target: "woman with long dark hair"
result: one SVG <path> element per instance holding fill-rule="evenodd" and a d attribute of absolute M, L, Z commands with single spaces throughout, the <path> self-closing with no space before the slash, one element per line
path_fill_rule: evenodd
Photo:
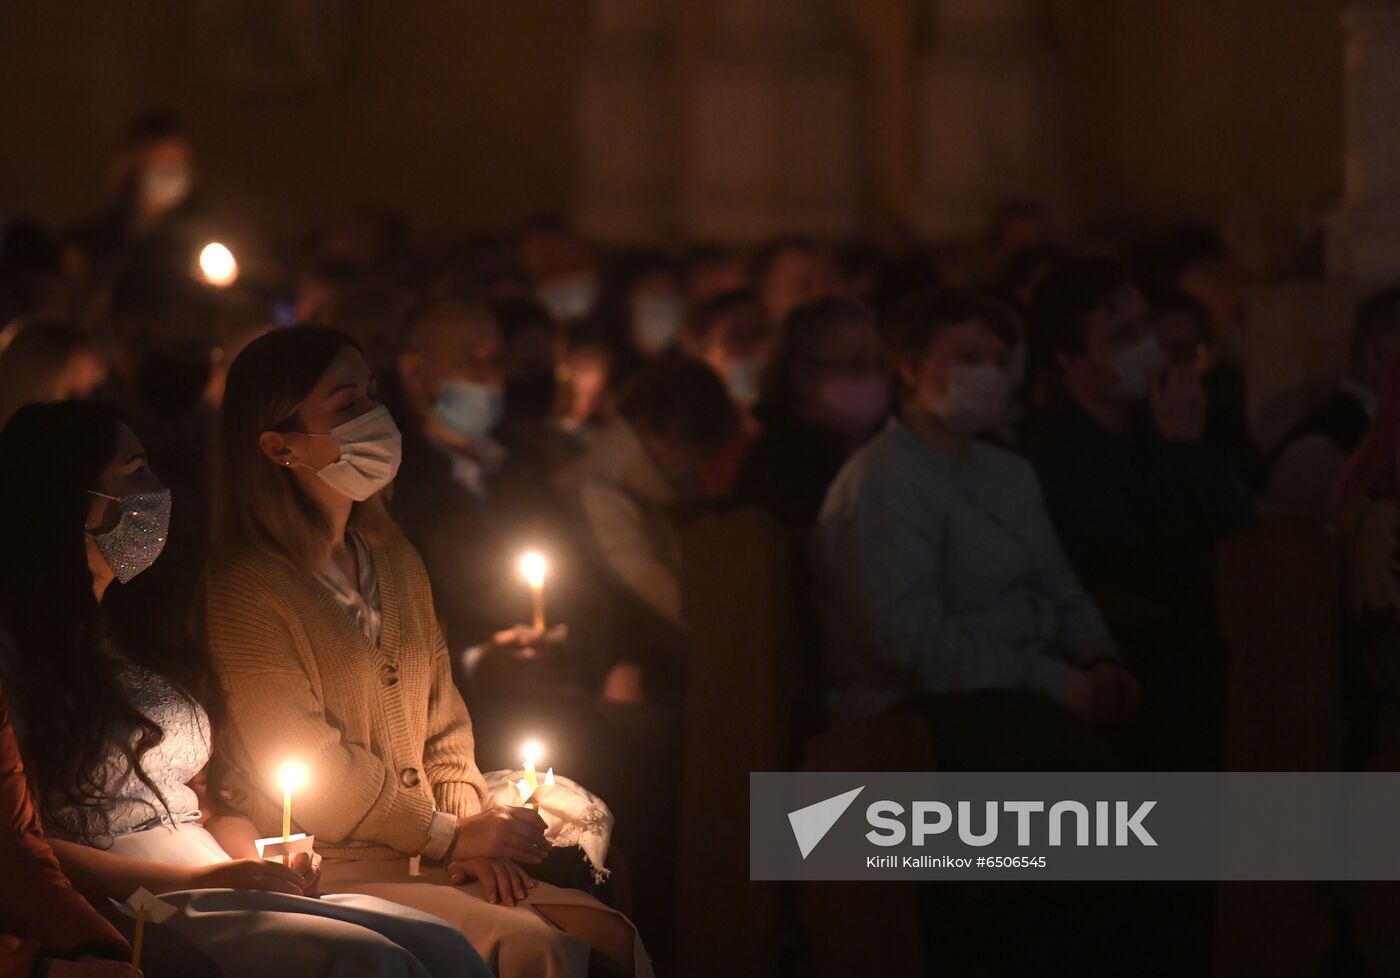
<path fill-rule="evenodd" d="M 220 420 L 216 461 L 215 552 L 206 571 L 202 609 L 205 643 L 228 698 L 231 785 L 243 812 L 265 833 L 281 824 L 276 772 L 290 758 L 305 764 L 313 778 L 294 811 L 298 827 L 316 835 L 326 855 L 325 881 L 330 889 L 383 895 L 447 920 L 464 932 L 501 975 L 560 976 L 584 973 L 592 950 L 617 962 L 628 973 L 647 964 L 626 922 L 588 895 L 533 881 L 527 872 L 549 851 L 540 814 L 521 806 L 496 806 L 476 761 L 471 719 L 458 692 L 423 563 L 386 513 L 382 496 L 399 469 L 402 439 L 358 346 L 339 330 L 302 326 L 266 334 L 248 346 L 230 368 Z"/>
<path fill-rule="evenodd" d="M 221 842 L 237 847 L 254 836 L 246 820 L 234 816 L 212 817 L 200 792 L 213 741 L 209 714 L 217 714 L 217 689 L 192 642 L 180 642 L 180 608 L 164 623 L 123 620 L 117 592 L 156 561 L 164 544 L 173 500 L 150 469 L 139 440 L 114 411 L 88 401 L 22 407 L 0 434 L 0 549 L 0 630 L 4 637 L 3 664 L 36 800 L 63 870 L 88 898 L 125 900 L 139 887 L 164 895 L 181 912 L 149 933 L 144 968 L 151 975 L 189 975 L 215 967 L 226 976 L 481 974 L 483 965 L 465 941 L 435 920 L 382 901 L 345 898 L 315 901 L 319 875 L 310 858 L 289 867 L 251 857 L 234 859 Z"/>

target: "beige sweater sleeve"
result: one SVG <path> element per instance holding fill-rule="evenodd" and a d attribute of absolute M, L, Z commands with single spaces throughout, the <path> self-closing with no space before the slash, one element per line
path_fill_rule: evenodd
<path fill-rule="evenodd" d="M 474 740 L 470 716 L 454 682 L 445 640 L 439 626 L 428 712 L 428 734 L 423 753 L 424 769 L 439 809 L 461 817 L 480 813 L 486 806 L 488 790 L 474 757 Z"/>
<path fill-rule="evenodd" d="M 204 639 L 227 696 L 229 716 L 247 778 L 280 805 L 276 772 L 291 758 L 303 763 L 310 773 L 306 789 L 293 800 L 295 824 L 332 844 L 354 840 L 385 845 L 405 854 L 419 854 L 427 844 L 434 805 L 422 791 L 402 785 L 395 771 L 364 747 L 344 741 L 339 731 L 327 723 L 314 678 L 298 651 L 289 622 L 293 620 L 290 608 L 257 573 L 244 565 L 226 563 L 211 567 L 204 588 Z"/>

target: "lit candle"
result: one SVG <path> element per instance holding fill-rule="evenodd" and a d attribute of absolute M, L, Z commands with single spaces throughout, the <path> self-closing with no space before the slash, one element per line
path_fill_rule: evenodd
<path fill-rule="evenodd" d="M 532 591 L 533 605 L 533 624 L 536 631 L 544 631 L 546 626 L 543 597 L 543 589 L 546 570 L 546 564 L 542 555 L 532 551 L 523 555 L 520 565 L 521 572 Z"/>
<path fill-rule="evenodd" d="M 294 762 L 284 765 L 279 774 L 279 778 L 283 791 L 283 810 L 282 835 L 284 843 L 290 841 L 291 833 L 291 804 L 293 792 L 300 789 L 304 784 L 306 776 L 305 769 L 299 764 Z"/>
<path fill-rule="evenodd" d="M 555 782 L 552 767 L 547 770 L 547 772 L 543 780 L 533 787 L 524 779 L 515 782 L 514 786 L 519 794 L 524 807 L 538 811 L 541 801 L 553 789 Z"/>
<path fill-rule="evenodd" d="M 216 241 L 206 244 L 200 253 L 198 261 L 201 272 L 206 282 L 216 287 L 222 288 L 230 285 L 238 278 L 238 264 L 231 251 L 221 243 Z"/>
<path fill-rule="evenodd" d="M 536 764 L 542 754 L 542 748 L 538 741 L 530 741 L 523 747 L 525 781 L 532 791 L 539 786 L 536 771 Z"/>

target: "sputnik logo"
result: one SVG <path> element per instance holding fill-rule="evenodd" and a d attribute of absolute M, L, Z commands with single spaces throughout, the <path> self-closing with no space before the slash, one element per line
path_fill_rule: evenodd
<path fill-rule="evenodd" d="M 860 786 L 851 790 L 788 813 L 788 818 L 802 857 L 804 860 L 822 840 L 864 788 Z"/>

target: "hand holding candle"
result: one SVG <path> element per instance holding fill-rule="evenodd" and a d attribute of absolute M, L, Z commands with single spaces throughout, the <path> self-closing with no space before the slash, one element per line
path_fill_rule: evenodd
<path fill-rule="evenodd" d="M 543 589 L 546 572 L 546 562 L 541 554 L 531 551 L 523 555 L 520 564 L 521 572 L 532 592 L 533 612 L 533 627 L 538 632 L 545 632 L 546 624 L 543 597 Z"/>

